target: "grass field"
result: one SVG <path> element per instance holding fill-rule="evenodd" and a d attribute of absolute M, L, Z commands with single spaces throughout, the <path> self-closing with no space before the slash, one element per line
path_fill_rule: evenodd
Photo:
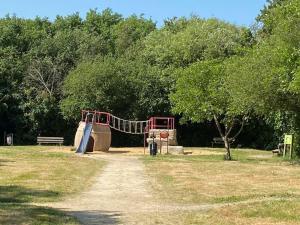
<path fill-rule="evenodd" d="M 163 199 L 167 202 L 175 202 L 185 204 L 213 204 L 221 206 L 204 212 L 183 212 L 175 214 L 171 214 L 165 213 L 161 215 L 157 215 L 155 223 L 164 223 L 193 224 L 218 224 L 222 225 L 239 224 L 300 224 L 300 166 L 296 163 L 292 163 L 285 161 L 280 158 L 272 156 L 271 152 L 252 150 L 233 150 L 233 155 L 234 161 L 228 162 L 223 160 L 223 149 L 186 149 L 194 154 L 182 156 L 171 156 L 143 157 L 147 169 L 147 173 L 151 176 L 151 185 L 159 197 Z"/>
<path fill-rule="evenodd" d="M 66 215 L 60 211 L 45 207 L 33 206 L 36 203 L 58 201 L 69 195 L 76 194 L 86 186 L 89 186 L 92 182 L 92 177 L 105 164 L 101 161 L 84 157 L 78 157 L 68 148 L 64 148 L 41 146 L 27 146 L 25 147 L 0 147 L 0 224 L 79 224 L 74 219 Z"/>
<path fill-rule="evenodd" d="M 165 204 L 176 204 L 188 206 L 199 205 L 207 205 L 208 209 L 200 210 L 191 210 L 138 213 L 134 215 L 141 224 L 167 224 L 244 225 L 248 224 L 265 225 L 293 225 L 300 224 L 300 163 L 285 161 L 269 152 L 254 150 L 233 150 L 233 161 L 223 161 L 224 149 L 188 148 L 184 149 L 187 155 L 177 156 L 165 155 L 153 157 L 143 155 L 143 148 L 117 148 L 112 150 L 108 154 L 131 157 L 132 155 L 139 156 L 144 163 L 149 180 L 156 197 Z M 59 148 L 35 146 L 25 147 L 0 147 L 0 224 L 56 224 L 79 225 L 78 221 L 67 215 L 62 211 L 38 205 L 42 203 L 63 200 L 65 196 L 75 195 L 85 188 L 93 183 L 93 178 L 105 163 L 94 157 L 79 157 L 67 148 Z"/>

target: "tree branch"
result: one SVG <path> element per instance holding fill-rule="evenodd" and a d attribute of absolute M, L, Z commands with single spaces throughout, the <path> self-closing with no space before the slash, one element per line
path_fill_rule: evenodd
<path fill-rule="evenodd" d="M 230 134 L 234 126 L 234 122 L 233 122 L 230 127 L 229 129 L 225 134 L 225 135 L 227 138 Z"/>
<path fill-rule="evenodd" d="M 243 129 L 245 123 L 246 115 L 244 115 L 242 119 L 242 124 L 239 130 L 235 135 L 235 136 L 230 139 L 233 140 L 235 139 L 239 136 Z"/>
<path fill-rule="evenodd" d="M 39 69 L 33 66 L 32 66 L 29 72 L 30 77 L 31 77 L 35 80 L 39 82 L 46 90 L 48 92 L 51 97 L 52 95 L 52 90 L 49 89 L 47 85 L 47 83 L 44 79 L 44 78 Z"/>
<path fill-rule="evenodd" d="M 4 95 L 0 100 L 0 102 L 4 101 L 6 97 L 6 95 Z"/>
<path fill-rule="evenodd" d="M 224 135 L 221 128 L 220 124 L 216 115 L 213 115 L 216 125 L 218 129 L 219 133 L 222 138 L 224 138 Z"/>

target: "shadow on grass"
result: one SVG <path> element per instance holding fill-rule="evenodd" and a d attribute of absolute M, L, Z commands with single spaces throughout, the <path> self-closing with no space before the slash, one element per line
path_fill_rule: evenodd
<path fill-rule="evenodd" d="M 69 214 L 76 218 L 77 218 L 77 220 L 84 224 L 94 225 L 105 224 L 117 224 L 120 222 L 118 218 L 122 215 L 121 214 L 117 212 L 112 212 L 100 211 L 94 210 L 96 211 L 89 210 L 87 211 L 75 211 L 69 212 Z"/>
<path fill-rule="evenodd" d="M 49 208 L 30 205 L 30 203 L 42 200 L 50 200 L 56 197 L 60 194 L 52 191 L 42 190 L 38 190 L 26 188 L 21 186 L 14 185 L 12 186 L 0 186 L 0 224 L 56 224 L 60 225 L 64 224 L 71 225 L 79 224 L 75 219 L 70 216 L 68 216 L 62 211 Z"/>
<path fill-rule="evenodd" d="M 33 202 L 33 201 L 37 202 L 41 200 L 48 201 L 46 200 L 50 201 L 54 198 L 60 197 L 60 193 L 58 192 L 46 190 L 38 190 L 26 188 L 22 186 L 12 185 L 14 186 L 0 186 L 0 203 L 24 203 Z"/>
<path fill-rule="evenodd" d="M 81 223 L 92 225 L 106 224 L 110 224 L 114 225 L 120 223 L 118 218 L 121 214 L 115 212 L 93 211 L 76 211 L 68 212 L 47 207 L 43 207 L 26 204 L 1 204 L 0 215 L 0 224 L 12 225 L 23 224 L 28 224 L 36 225 L 40 224 L 47 225 L 79 225 L 81 221 Z"/>
<path fill-rule="evenodd" d="M 121 151 L 123 150 L 119 150 L 117 151 L 109 151 L 106 153 L 113 154 L 125 154 L 131 152 L 129 151 L 125 151 L 127 150 Z"/>
<path fill-rule="evenodd" d="M 0 159 L 0 166 L 6 166 L 5 162 L 6 163 L 11 163 L 15 162 L 15 161 L 3 159 Z"/>
<path fill-rule="evenodd" d="M 57 198 L 60 194 L 58 192 L 43 190 L 35 190 L 15 185 L 13 186 L 0 186 L 0 224 L 41 224 L 46 225 L 51 224 L 60 225 L 64 224 L 69 225 L 74 225 L 81 224 L 77 221 L 88 222 L 88 224 L 118 224 L 118 218 L 120 214 L 111 212 L 93 211 L 85 210 L 87 211 L 75 211 L 71 212 L 61 209 L 57 209 L 41 206 L 37 206 L 30 203 L 42 201 L 50 201 Z"/>
<path fill-rule="evenodd" d="M 104 153 L 107 154 L 125 154 L 131 152 L 129 151 L 123 150 L 125 151 L 120 150 L 118 151 L 108 151 Z M 92 155 L 96 153 L 97 155 L 97 152 L 87 152 L 84 154 L 88 155 Z"/>
<path fill-rule="evenodd" d="M 42 207 L 25 204 L 10 204 L 0 202 L 0 224 L 14 225 L 21 224 L 36 224 L 34 225 L 41 224 L 46 225 L 50 224 L 61 225 L 79 225 L 80 223 L 74 218 L 70 215 L 65 214 L 63 211 L 58 210 L 46 207 Z"/>

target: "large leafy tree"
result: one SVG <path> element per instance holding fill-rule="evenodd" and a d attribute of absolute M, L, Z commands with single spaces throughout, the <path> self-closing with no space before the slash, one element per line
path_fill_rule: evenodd
<path fill-rule="evenodd" d="M 136 42 L 141 40 L 147 36 L 150 33 L 156 29 L 155 24 L 152 20 L 148 20 L 146 19 L 141 16 L 139 17 L 135 15 L 134 15 L 125 19 L 114 26 L 114 30 L 113 35 L 115 38 L 115 50 L 118 55 L 121 55 L 125 53 L 128 48 L 133 46 Z"/>
<path fill-rule="evenodd" d="M 232 103 L 232 99 L 236 96 L 231 96 L 229 91 L 226 86 L 226 74 L 224 70 L 224 66 L 222 62 L 214 60 L 209 60 L 193 64 L 185 69 L 180 70 L 178 71 L 179 77 L 176 84 L 176 90 L 170 97 L 173 112 L 181 114 L 184 120 L 189 120 L 193 122 L 201 122 L 206 120 L 210 120 L 214 121 L 219 132 L 220 136 L 223 140 L 225 145 L 226 151 L 225 159 L 231 160 L 230 143 L 239 135 L 242 130 L 247 117 L 247 112 L 233 110 Z M 239 129 L 236 129 L 237 125 L 241 125 Z"/>
<path fill-rule="evenodd" d="M 136 119 L 144 119 L 151 115 L 156 113 L 165 114 L 169 111 L 168 90 L 163 80 L 159 76 L 162 72 L 156 67 L 150 66 L 138 60 L 133 60 L 126 58 L 101 57 L 92 61 L 88 61 L 80 63 L 77 68 L 70 73 L 64 83 L 64 99 L 61 106 L 64 116 L 69 119 L 76 119 L 80 114 L 80 110 L 85 109 L 99 109 L 110 112 L 122 117 Z"/>
<path fill-rule="evenodd" d="M 278 138 L 282 138 L 283 133 L 291 132 L 295 133 L 299 133 L 299 107 L 300 99 L 298 78 L 299 80 L 300 50 L 300 13 L 300 2 L 295 0 L 287 0 L 285 1 L 275 1 L 267 8 L 263 12 L 260 18 L 263 23 L 262 33 L 258 33 L 258 44 L 243 57 L 235 58 L 228 63 L 229 76 L 228 83 L 231 94 L 238 96 L 239 104 L 245 107 L 253 109 L 253 113 L 259 116 L 263 116 L 267 121 L 271 122 L 277 134 Z"/>
<path fill-rule="evenodd" d="M 165 32 L 167 41 L 167 36 L 171 36 L 171 41 L 167 42 L 171 46 L 163 47 L 160 44 L 154 45 L 154 49 L 149 47 L 149 43 L 146 43 L 146 48 L 152 49 L 148 56 L 156 54 L 155 61 L 163 67 L 168 67 L 168 63 L 176 66 L 184 68 L 177 71 L 178 78 L 173 92 L 171 95 L 171 100 L 173 112 L 181 114 L 184 120 L 189 120 L 195 122 L 200 122 L 214 120 L 220 135 L 224 141 L 226 149 L 226 159 L 231 159 L 230 144 L 239 134 L 242 129 L 248 113 L 232 109 L 231 105 L 233 96 L 231 96 L 229 91 L 226 86 L 227 74 L 225 68 L 225 63 L 230 56 L 237 55 L 242 55 L 252 44 L 252 34 L 246 29 L 237 27 L 215 19 L 207 20 L 202 20 L 198 18 L 194 18 L 186 24 L 183 19 L 178 22 L 182 30 L 178 31 L 174 25 L 174 20 L 169 24 Z M 236 130 L 236 124 L 241 124 L 241 129 Z M 151 35 L 146 41 L 151 40 Z"/>
<path fill-rule="evenodd" d="M 277 21 L 276 16 L 273 11 L 278 9 L 288 2 L 290 0 L 267 0 L 266 4 L 259 15 L 258 15 L 256 19 L 262 26 L 260 29 L 259 33 L 263 35 L 263 36 L 267 36 L 273 33 L 274 29 L 276 29 L 278 20 Z"/>
<path fill-rule="evenodd" d="M 40 18 L 36 21 L 20 19 L 15 17 L 11 17 L 7 16 L 6 18 L 0 20 L 0 94 L 1 106 L 0 113 L 1 121 L 3 121 L 0 126 L 0 132 L 7 131 L 17 133 L 16 138 L 17 142 L 24 138 L 22 134 L 26 128 L 26 122 L 23 117 L 22 106 L 23 92 L 22 85 L 23 77 L 26 70 L 25 56 L 36 41 L 44 37 L 45 30 L 38 28 L 41 22 Z"/>
<path fill-rule="evenodd" d="M 247 29 L 237 27 L 228 23 L 215 19 L 210 19 L 206 20 L 195 17 L 188 21 L 181 19 L 169 22 L 165 28 L 156 31 L 147 36 L 145 40 L 145 45 L 144 56 L 146 60 L 153 64 L 158 65 L 164 68 L 171 66 L 180 67 L 184 67 L 194 62 L 201 60 L 221 58 L 225 58 L 231 55 L 237 54 L 250 44 L 251 34 Z"/>
<path fill-rule="evenodd" d="M 134 98 L 133 86 L 129 79 L 130 70 L 128 70 L 128 66 L 123 62 L 110 57 L 101 58 L 91 61 L 81 63 L 76 69 L 72 71 L 65 81 L 64 90 L 64 94 L 65 98 L 62 102 L 62 109 L 66 118 L 78 118 L 81 109 L 100 109 L 104 111 L 120 113 L 122 110 L 125 116 L 132 107 L 131 106 L 135 101 L 131 98 Z"/>

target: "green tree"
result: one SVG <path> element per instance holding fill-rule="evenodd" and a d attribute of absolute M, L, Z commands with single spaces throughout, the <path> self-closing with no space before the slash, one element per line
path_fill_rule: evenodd
<path fill-rule="evenodd" d="M 299 12 L 300 8 L 300 1 L 288 0 L 278 2 L 267 9 L 268 13 L 264 14 L 264 25 L 262 29 L 268 28 L 267 34 L 261 38 L 260 33 L 258 44 L 243 57 L 237 57 L 228 62 L 228 88 L 233 96 L 237 96 L 236 100 L 236 104 L 243 105 L 243 108 L 253 109 L 253 113 L 258 116 L 263 116 L 267 121 L 272 123 L 277 137 L 281 139 L 284 133 L 299 133 L 299 104 L 300 98 L 298 90 L 297 75 L 299 70 L 300 56 L 299 52 L 300 34 L 299 26 L 300 22 Z"/>
<path fill-rule="evenodd" d="M 54 32 L 55 31 L 60 31 L 67 30 L 69 31 L 73 29 L 81 29 L 83 25 L 83 21 L 78 12 L 74 14 L 69 16 L 64 17 L 60 16 L 57 16 L 53 24 L 52 24 Z"/>
<path fill-rule="evenodd" d="M 102 42 L 105 41 L 106 47 L 107 48 L 109 53 L 114 53 L 115 49 L 115 40 L 113 36 L 113 34 L 114 26 L 119 23 L 122 19 L 122 15 L 115 13 L 110 9 L 106 9 L 101 12 L 99 12 L 96 10 L 91 10 L 87 13 L 86 18 L 83 23 L 84 25 L 84 30 L 93 35 L 98 37 Z"/>
<path fill-rule="evenodd" d="M 164 29 L 155 31 L 146 37 L 144 44 L 145 44 L 145 49 L 143 53 L 145 60 L 154 65 L 158 65 L 163 68 L 166 68 L 170 66 L 180 67 L 184 67 L 194 62 L 201 60 L 209 60 L 219 58 L 225 58 L 231 55 L 237 54 L 243 51 L 243 49 L 249 45 L 248 39 L 251 33 L 246 29 L 237 27 L 228 23 L 215 19 L 208 19 L 206 20 L 194 17 L 185 24 L 182 19 L 177 22 L 173 22 Z"/>
<path fill-rule="evenodd" d="M 275 17 L 274 16 L 274 9 L 278 9 L 279 8 L 289 0 L 267 0 L 266 4 L 259 14 L 256 19 L 258 22 L 262 24 L 262 26 L 260 30 L 260 33 L 264 35 L 270 35 L 276 27 L 277 26 Z"/>
<path fill-rule="evenodd" d="M 0 102 L 0 118 L 2 122 L 0 126 L 0 132 L 2 135 L 4 131 L 16 133 L 15 134 L 17 144 L 23 137 L 22 133 L 24 133 L 25 122 L 23 118 L 22 106 L 23 92 L 22 86 L 23 76 L 26 70 L 26 63 L 24 63 L 24 56 L 36 40 L 43 37 L 44 30 L 39 31 L 36 27 L 38 25 L 37 21 L 27 20 L 8 16 L 0 20 Z"/>
<path fill-rule="evenodd" d="M 93 61 L 84 62 L 78 65 L 76 69 L 71 72 L 65 81 L 64 88 L 64 94 L 65 98 L 62 102 L 62 112 L 66 118 L 78 118 L 81 109 L 100 109 L 104 111 L 118 113 L 123 112 L 123 115 L 128 114 L 133 107 L 131 107 L 134 102 L 134 93 L 132 83 L 130 82 L 128 77 L 130 72 L 123 61 L 108 57 L 103 58 L 99 58 Z"/>
<path fill-rule="evenodd" d="M 135 15 L 133 15 L 120 22 L 114 26 L 114 30 L 115 42 L 116 53 L 120 55 L 124 54 L 127 49 L 138 41 L 139 41 L 145 37 L 150 33 L 155 30 L 155 24 L 152 20 L 148 20 L 144 18 L 141 16 L 139 17 Z"/>
<path fill-rule="evenodd" d="M 238 111 L 232 110 L 231 104 L 232 98 L 226 86 L 226 74 L 224 70 L 224 66 L 222 62 L 213 60 L 214 61 L 204 61 L 195 63 L 185 69 L 178 70 L 179 77 L 176 83 L 176 88 L 175 92 L 171 94 L 170 98 L 173 112 L 182 115 L 184 121 L 201 122 L 207 120 L 214 120 L 220 135 L 223 139 L 226 150 L 226 154 L 225 159 L 231 160 L 231 156 L 230 143 L 239 135 L 242 130 L 247 117 L 247 112 L 241 113 Z M 241 125 L 238 130 L 234 129 L 238 123 Z"/>

